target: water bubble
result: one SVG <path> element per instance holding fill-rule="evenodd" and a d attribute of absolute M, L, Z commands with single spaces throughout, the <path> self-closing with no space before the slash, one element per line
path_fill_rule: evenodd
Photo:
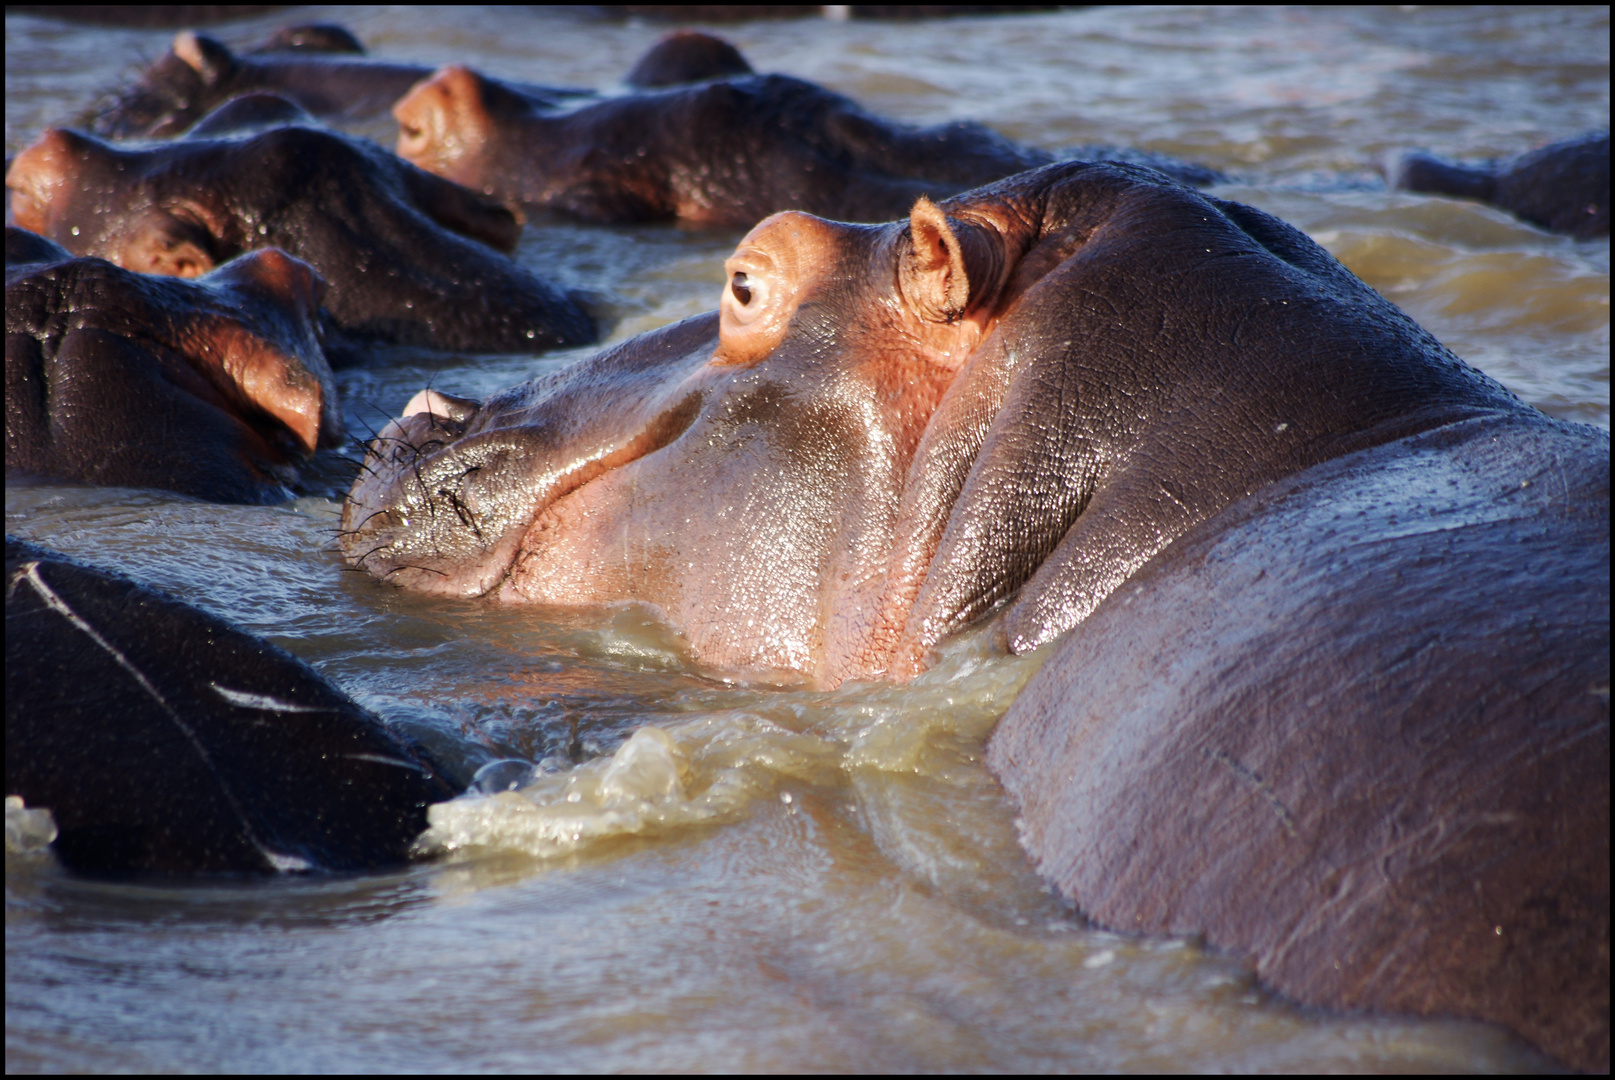
<path fill-rule="evenodd" d="M 478 769 L 474 775 L 470 785 L 470 790 L 486 794 L 495 794 L 519 789 L 531 780 L 535 771 L 532 764 L 522 759 L 510 758 L 489 762 Z"/>

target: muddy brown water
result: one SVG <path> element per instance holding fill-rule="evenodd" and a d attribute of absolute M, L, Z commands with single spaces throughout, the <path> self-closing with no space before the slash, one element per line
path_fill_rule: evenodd
<path fill-rule="evenodd" d="M 1318 1014 L 1267 995 L 1238 962 L 1186 940 L 1119 937 L 1088 926 L 1042 888 L 1016 843 L 1014 810 L 980 762 L 986 734 L 1042 658 L 998 658 L 980 633 L 953 643 L 940 666 L 908 687 L 853 685 L 829 694 L 727 682 L 690 664 L 677 637 L 640 609 L 574 613 L 419 600 L 342 571 L 332 540 L 339 503 L 317 496 L 270 508 L 216 507 L 150 492 L 7 483 L 6 529 L 171 592 L 300 654 L 365 704 L 450 754 L 462 769 L 515 754 L 557 769 L 523 792 L 446 804 L 424 843 L 436 856 L 393 874 L 186 885 L 90 883 L 66 877 L 45 855 L 6 855 L 7 1070 L 1435 1070 L 1536 1070 L 1547 1063 L 1508 1034 L 1471 1022 Z M 816 79 L 886 114 L 926 122 L 971 117 L 1035 145 L 1128 142 L 1215 165 L 1236 179 L 1217 193 L 1264 207 L 1303 228 L 1462 355 L 1552 415 L 1609 425 L 1609 244 L 1555 238 L 1485 206 L 1386 192 L 1375 164 L 1404 147 L 1467 156 L 1508 154 L 1609 123 L 1609 9 L 1166 10 L 1106 9 L 898 24 L 813 19 L 722 26 L 758 67 Z M 214 28 L 225 40 L 248 41 L 288 21 L 343 20 L 382 57 L 469 64 L 495 74 L 570 85 L 607 85 L 664 29 L 599 19 L 577 9 L 302 9 Z M 714 306 L 734 233 L 532 223 L 517 257 L 566 283 L 610 297 L 614 341 Z M 95 28 L 6 16 L 6 148 L 8 157 L 164 48 L 171 32 Z M 588 354 L 582 349 L 536 357 L 399 357 L 341 378 L 350 428 L 378 426 L 424 384 L 475 397 Z M 586 763 L 560 765 L 575 732 Z M 391 141 L 388 123 L 356 129 Z"/>

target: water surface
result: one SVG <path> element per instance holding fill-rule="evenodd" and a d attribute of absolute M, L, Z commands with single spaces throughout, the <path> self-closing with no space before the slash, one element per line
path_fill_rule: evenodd
<path fill-rule="evenodd" d="M 343 570 L 332 540 L 339 503 L 318 494 L 270 508 L 215 507 L 152 492 L 8 483 L 7 530 L 168 591 L 302 655 L 361 702 L 435 747 L 464 773 L 502 756 L 543 763 L 527 791 L 446 805 L 423 843 L 435 856 L 395 874 L 179 886 L 74 881 L 41 856 L 6 856 L 7 1069 L 262 1070 L 1539 1070 L 1545 1061 L 1510 1036 L 1476 1023 L 1319 1015 L 1266 995 L 1237 962 L 1180 939 L 1128 939 L 1088 927 L 1042 888 L 1016 843 L 1013 808 L 980 763 L 986 734 L 1042 658 L 1003 659 L 979 632 L 950 645 L 940 666 L 908 687 L 853 685 L 831 693 L 729 683 L 691 665 L 678 637 L 639 609 L 574 613 L 417 599 Z M 818 80 L 889 115 L 925 122 L 971 117 L 1040 147 L 1114 141 L 1213 164 L 1234 179 L 1217 194 L 1256 204 L 1303 228 L 1467 359 L 1552 415 L 1609 425 L 1609 244 L 1555 238 L 1486 206 L 1386 192 L 1377 165 L 1404 147 L 1471 157 L 1508 154 L 1609 123 L 1608 9 L 1165 10 L 1104 9 L 906 24 L 796 20 L 721 27 L 759 67 Z M 665 28 L 562 9 L 302 9 L 214 28 L 226 41 L 247 42 L 286 22 L 340 19 L 383 57 L 468 64 L 498 75 L 566 85 L 611 85 Z M 614 341 L 714 307 L 734 232 L 536 222 L 527 227 L 517 257 L 544 274 L 607 297 Z M 110 30 L 6 17 L 6 150 L 11 155 L 163 50 L 172 32 Z M 475 397 L 591 353 L 588 348 L 533 357 L 397 357 L 340 378 L 350 428 L 378 427 L 424 384 Z M 390 142 L 388 123 L 356 127 Z"/>

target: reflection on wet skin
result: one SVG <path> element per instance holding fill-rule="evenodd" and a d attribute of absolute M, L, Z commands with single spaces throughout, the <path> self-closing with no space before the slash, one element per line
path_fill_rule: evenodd
<path fill-rule="evenodd" d="M 437 804 L 419 847 L 433 859 L 381 874 L 176 884 L 91 882 L 66 876 L 48 859 L 8 852 L 8 1069 L 697 1069 L 723 1061 L 748 1070 L 1541 1070 L 1556 1065 L 1500 1026 L 1297 1009 L 1230 955 L 1173 932 L 1134 937 L 1093 927 L 1047 885 L 1061 849 L 1021 845 L 1050 832 L 1023 785 L 1009 796 L 987 766 L 990 734 L 1025 682 L 1041 677 L 1038 710 L 1061 707 L 1040 653 L 1003 656 L 1001 625 L 942 641 L 929 670 L 908 685 L 852 681 L 827 692 L 709 664 L 670 606 L 580 610 L 415 597 L 344 570 L 335 538 L 340 503 L 319 495 L 269 507 L 208 506 L 147 490 L 75 487 L 32 479 L 7 485 L 8 530 L 162 591 L 290 650 L 433 755 L 460 785 L 484 769 L 486 795 Z M 925 127 L 967 118 L 1040 155 L 1096 142 L 1124 142 L 1250 181 L 1216 192 L 1299 226 L 1456 352 L 1550 415 L 1608 425 L 1608 241 L 1558 238 L 1484 203 L 1387 192 L 1370 168 L 1418 146 L 1449 162 L 1501 159 L 1607 122 L 1607 58 L 1585 43 L 1608 41 L 1607 13 L 1414 11 L 1098 10 L 910 23 L 750 22 L 720 28 L 739 48 L 720 75 L 744 76 L 733 57 L 834 89 L 874 114 Z M 128 57 L 120 86 L 180 77 L 228 94 L 251 86 L 318 91 L 302 107 L 391 148 L 391 104 L 446 63 L 574 112 L 610 96 L 666 29 L 568 12 L 470 9 L 354 12 L 351 41 L 327 27 L 274 39 L 283 15 L 225 23 L 193 35 L 77 27 L 8 12 L 8 156 L 89 105 L 114 79 L 82 57 Z M 537 218 L 523 226 L 510 265 L 588 301 L 611 346 L 713 309 L 741 235 Z M 495 355 L 381 353 L 372 336 L 335 380 L 348 431 L 375 435 L 424 387 L 478 403 L 596 352 L 499 341 Z M 1183 760 L 1209 763 L 1204 794 L 1228 819 L 1278 800 L 1299 830 L 1310 808 L 1291 775 L 1243 747 L 1217 741 Z M 1111 678 L 1075 663 L 1060 677 L 1096 680 L 1065 695 L 1149 712 L 1170 677 Z M 1514 481 L 1509 505 L 1547 506 L 1573 468 Z M 1201 578 L 1153 580 L 1178 600 L 1254 563 L 1210 559 Z M 240 106 L 219 136 L 294 115 L 271 100 Z M 172 138 L 218 102 L 143 119 Z M 347 481 L 358 457 L 325 449 L 312 468 Z M 227 253 L 185 230 L 167 252 Z M 1150 800 L 1144 808 L 1193 825 L 1193 809 Z M 789 559 L 773 550 L 754 560 L 783 578 Z M 1023 767 L 1029 697 L 1013 751 Z M 1324 175 L 1357 179 L 1349 186 L 1292 181 Z M 1542 76 L 1498 80 L 1500 64 Z M 655 71 L 628 84 L 666 85 Z"/>

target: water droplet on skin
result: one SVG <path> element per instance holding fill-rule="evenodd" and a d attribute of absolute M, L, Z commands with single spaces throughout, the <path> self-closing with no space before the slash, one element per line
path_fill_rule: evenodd
<path fill-rule="evenodd" d="M 71 229 L 71 235 L 76 236 L 80 236 L 80 228 L 74 225 Z"/>

